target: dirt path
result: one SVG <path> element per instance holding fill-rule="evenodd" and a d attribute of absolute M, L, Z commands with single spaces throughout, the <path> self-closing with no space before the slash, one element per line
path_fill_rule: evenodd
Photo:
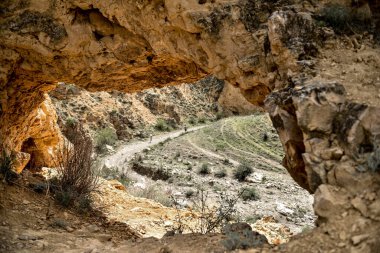
<path fill-rule="evenodd" d="M 113 154 L 105 157 L 102 162 L 102 166 L 105 165 L 110 168 L 113 167 L 122 168 L 126 167 L 126 165 L 137 153 L 141 152 L 145 149 L 155 145 L 169 138 L 175 138 L 180 136 L 185 131 L 181 130 L 175 131 L 159 135 L 153 136 L 152 141 L 153 142 L 149 142 L 149 140 L 130 143 L 122 146 Z M 187 132 L 191 132 L 196 131 L 205 127 L 209 125 L 204 125 L 200 126 L 189 128 Z"/>

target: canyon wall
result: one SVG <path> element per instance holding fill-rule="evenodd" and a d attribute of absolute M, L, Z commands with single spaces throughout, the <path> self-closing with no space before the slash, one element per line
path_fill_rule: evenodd
<path fill-rule="evenodd" d="M 365 7 L 370 18 L 376 25 L 380 7 L 379 0 L 361 1 L 301 1 L 281 0 L 277 1 L 221 0 L 131 0 L 119 1 L 73 0 L 69 1 L 53 0 L 9 0 L 1 2 L 0 23 L 0 89 L 1 113 L 0 137 L 4 149 L 13 151 L 25 165 L 29 149 L 51 153 L 61 137 L 59 130 L 56 126 L 54 113 L 49 113 L 45 93 L 54 88 L 57 81 L 71 82 L 92 91 L 103 90 L 136 91 L 152 87 L 159 87 L 197 80 L 209 73 L 238 87 L 245 98 L 254 105 L 263 106 L 266 97 L 266 106 L 278 131 L 286 153 L 284 164 L 294 179 L 307 190 L 316 193 L 315 209 L 320 218 L 320 227 L 328 226 L 321 233 L 343 242 L 354 250 L 359 247 L 364 252 L 374 252 L 378 247 L 380 207 L 379 170 L 379 109 L 360 100 L 354 103 L 346 99 L 345 87 L 318 77 L 314 67 L 326 40 L 335 34 L 332 30 L 322 26 L 316 21 L 315 16 L 323 3 L 339 2 L 357 8 Z M 356 225 L 343 236 L 338 233 L 347 225 Z M 376 104 L 378 93 L 369 91 L 368 98 Z M 356 52 L 363 50 L 355 37 L 354 44 Z M 376 75 L 371 85 L 377 91 Z M 375 59 L 371 64 L 376 66 L 380 62 Z M 363 86 L 354 97 L 367 88 Z M 329 71 L 327 67 L 320 71 Z M 360 238 L 351 238 L 366 234 Z M 39 119 L 38 124 L 33 119 Z M 337 229 L 330 229 L 334 225 Z"/>

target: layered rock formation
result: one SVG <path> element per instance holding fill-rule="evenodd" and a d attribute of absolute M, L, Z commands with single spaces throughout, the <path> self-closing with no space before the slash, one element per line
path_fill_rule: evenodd
<path fill-rule="evenodd" d="M 58 81 L 72 82 L 90 90 L 109 90 L 134 91 L 152 87 L 158 87 L 198 79 L 209 72 L 239 87 L 243 95 L 253 104 L 263 105 L 265 97 L 273 90 L 281 90 L 268 98 L 267 107 L 270 111 L 287 153 L 284 164 L 298 183 L 311 192 L 316 192 L 316 211 L 331 237 L 346 243 L 347 248 L 343 250 L 374 252 L 378 249 L 379 208 L 378 153 L 378 109 L 346 101 L 343 88 L 320 78 L 318 86 L 305 81 L 314 78 L 313 65 L 325 38 L 332 34 L 330 29 L 321 29 L 311 14 L 321 7 L 313 1 L 252 1 L 246 0 L 216 1 L 152 0 L 102 1 L 90 0 L 54 1 L 21 0 L 1 2 L 0 19 L 0 81 L 1 121 L 0 136 L 6 149 L 18 152 L 32 135 L 28 127 L 44 100 L 44 94 Z M 340 2 L 347 5 L 366 6 L 369 16 L 376 24 L 380 10 L 379 0 L 359 1 L 322 1 L 322 3 Z M 340 236 L 338 230 L 346 228 L 341 224 L 355 225 L 348 235 Z M 51 131 L 49 136 L 58 136 L 57 131 Z M 57 143 L 59 138 L 55 137 L 49 144 Z M 37 133 L 47 128 L 41 124 Z M 370 94 L 370 99 L 376 99 L 377 94 Z"/>

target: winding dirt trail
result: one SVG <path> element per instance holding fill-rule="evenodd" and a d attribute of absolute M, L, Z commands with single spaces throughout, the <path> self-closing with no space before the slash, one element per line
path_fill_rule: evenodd
<path fill-rule="evenodd" d="M 184 133 L 183 129 L 155 136 L 154 135 L 151 142 L 149 142 L 149 139 L 145 141 L 140 141 L 129 143 L 118 148 L 118 150 L 113 154 L 105 157 L 102 161 L 102 166 L 105 165 L 110 168 L 112 167 L 116 167 L 123 170 L 126 165 L 137 153 L 141 152 L 145 149 L 155 145 L 169 138 L 175 138 L 179 136 Z M 187 133 L 191 132 L 196 131 L 205 127 L 209 125 L 204 125 L 200 126 L 193 127 L 188 129 Z"/>

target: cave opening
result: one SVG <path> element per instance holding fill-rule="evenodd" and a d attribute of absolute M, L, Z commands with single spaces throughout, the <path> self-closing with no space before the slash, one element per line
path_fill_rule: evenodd
<path fill-rule="evenodd" d="M 21 148 L 21 152 L 27 153 L 30 154 L 30 159 L 25 168 L 25 169 L 32 170 L 37 170 L 41 167 L 38 164 L 38 159 L 40 151 L 39 151 L 34 138 L 30 137 L 24 141 Z"/>

